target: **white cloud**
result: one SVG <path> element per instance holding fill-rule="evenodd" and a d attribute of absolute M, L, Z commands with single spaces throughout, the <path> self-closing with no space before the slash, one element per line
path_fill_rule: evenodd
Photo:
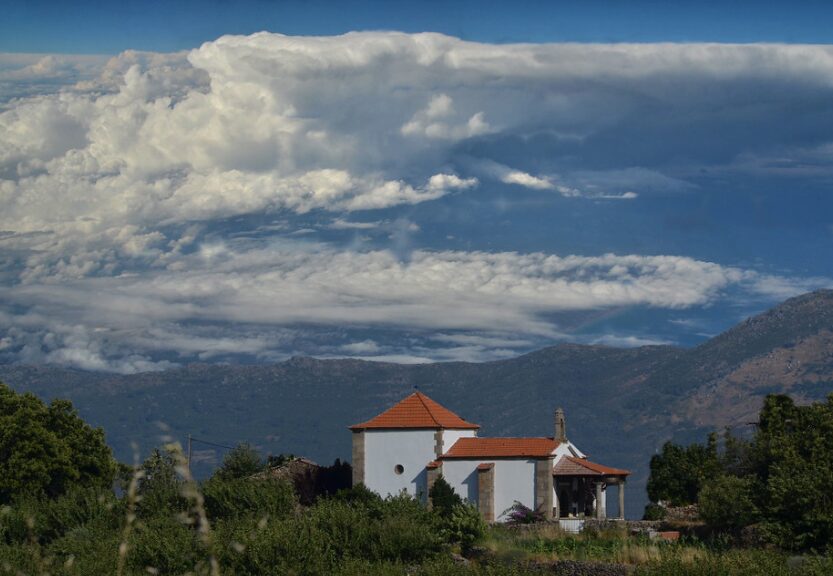
<path fill-rule="evenodd" d="M 374 340 L 365 340 L 364 341 L 347 344 L 340 347 L 343 352 L 353 355 L 360 354 L 371 354 L 378 353 L 381 348 Z"/>
<path fill-rule="evenodd" d="M 347 230 L 354 229 L 358 230 L 367 229 L 373 229 L 378 227 L 381 223 L 377 221 L 371 222 L 363 222 L 351 221 L 340 218 L 335 218 L 327 227 L 338 230 Z"/>
<path fill-rule="evenodd" d="M 406 136 L 422 136 L 432 139 L 459 140 L 488 133 L 493 129 L 486 122 L 482 111 L 472 114 L 468 119 L 457 124 L 451 124 L 455 116 L 452 99 L 444 93 L 433 97 L 425 109 L 418 112 L 406 123 L 401 128 L 401 133 Z"/>
<path fill-rule="evenodd" d="M 166 366 L 161 350 L 210 359 L 240 353 L 273 360 L 297 344 L 293 326 L 367 326 L 395 330 L 443 331 L 457 359 L 503 354 L 524 342 L 562 336 L 549 317 L 554 312 L 634 305 L 679 308 L 708 304 L 730 287 L 777 298 L 825 281 L 790 280 L 679 256 L 606 255 L 591 257 L 475 250 L 416 250 L 409 207 L 499 182 L 571 197 L 627 200 L 665 191 L 695 191 L 686 178 L 705 165 L 754 166 L 786 149 L 824 157 L 830 134 L 812 134 L 805 143 L 767 133 L 767 137 L 721 138 L 720 145 L 691 137 L 689 127 L 730 132 L 790 121 L 779 112 L 802 114 L 804 99 L 830 96 L 833 86 L 833 48 L 826 46 L 734 45 L 485 45 L 434 34 L 356 33 L 330 38 L 294 37 L 263 33 L 247 37 L 226 36 L 185 54 L 127 52 L 109 60 L 0 54 L 0 284 L 3 358 L 66 363 L 87 368 L 132 371 Z M 264 237 L 324 228 L 319 211 L 331 228 L 376 228 L 392 236 L 394 252 L 308 243 L 268 245 Z M 760 103 L 740 118 L 750 124 L 727 127 L 718 103 L 745 99 Z M 662 120 L 647 139 L 634 126 L 648 108 Z M 263 218 L 258 229 L 238 236 L 235 218 Z M 396 209 L 374 220 L 347 212 Z M 421 350 L 412 357 L 437 359 L 444 352 Z M 375 355 L 408 353 L 385 348 Z M 296 228 L 286 221 L 308 219 Z"/>
<path fill-rule="evenodd" d="M 599 344 L 612 347 L 631 348 L 645 346 L 655 346 L 672 345 L 675 343 L 669 340 L 630 335 L 625 335 L 607 334 L 591 340 L 592 344 Z"/>
<path fill-rule="evenodd" d="M 328 38 L 294 37 L 263 33 L 247 37 L 225 36 L 188 53 L 162 54 L 127 52 L 109 61 L 96 78 L 81 80 L 58 93 L 16 100 L 0 117 L 0 178 L 4 178 L 2 228 L 12 230 L 60 229 L 82 216 L 105 226 L 211 219 L 270 210 L 372 210 L 436 200 L 450 190 L 473 188 L 473 175 L 463 173 L 439 188 L 435 177 L 454 174 L 456 147 L 465 139 L 567 135 L 579 142 L 614 127 L 638 112 L 639 98 L 650 98 L 657 109 L 671 111 L 682 104 L 693 110 L 713 110 L 713 98 L 743 90 L 742 80 L 806 83 L 831 88 L 833 49 L 822 46 L 745 45 L 485 45 L 434 34 L 354 33 Z M 573 196 L 629 199 L 643 189 L 686 184 L 649 167 L 567 174 L 547 169 L 538 174 L 488 156 L 479 159 L 503 167 L 497 178 L 506 183 Z M 14 58 L 7 55 L 5 74 L 44 77 L 83 67 L 87 77 L 92 63 L 73 57 Z M 685 87 L 708 81 L 713 87 L 707 98 Z M 758 152 L 735 149 L 735 157 Z M 669 140 L 662 143 L 670 150 L 678 143 Z M 551 165 L 557 158 L 537 158 Z M 646 142 L 636 139 L 634 149 Z"/>
<path fill-rule="evenodd" d="M 495 348 L 530 348 L 534 346 L 534 341 L 526 339 L 514 338 L 509 337 L 505 334 L 497 332 L 492 334 L 484 333 L 446 334 L 442 333 L 432 336 L 431 339 L 439 342 L 481 347 L 483 350 Z"/>
<path fill-rule="evenodd" d="M 549 178 L 543 177 L 537 177 L 521 171 L 515 170 L 510 170 L 501 176 L 501 180 L 505 183 L 510 184 L 516 184 L 524 187 L 541 190 L 551 190 L 555 189 L 555 185 L 551 182 Z"/>
<path fill-rule="evenodd" d="M 750 287 L 751 291 L 768 299 L 784 300 L 811 291 L 833 286 L 833 282 L 830 278 L 818 277 L 813 278 L 781 276 L 768 274 L 756 275 L 755 280 Z"/>
<path fill-rule="evenodd" d="M 729 287 L 754 285 L 760 279 L 753 273 L 683 257 L 664 256 L 608 255 L 593 257 L 501 252 L 413 251 L 406 263 L 387 251 L 358 252 L 339 250 L 324 244 L 292 242 L 261 246 L 257 244 L 203 244 L 189 255 L 170 251 L 155 266 L 140 273 L 94 273 L 46 265 L 42 276 L 32 276 L 26 284 L 0 288 L 6 311 L 2 319 L 11 328 L 4 348 L 18 350 L 20 358 L 58 362 L 93 369 L 146 370 L 159 364 L 153 359 L 162 350 L 209 359 L 236 353 L 265 358 L 281 357 L 288 344 L 288 330 L 304 326 L 374 327 L 383 330 L 440 331 L 433 339 L 461 346 L 419 353 L 418 357 L 453 358 L 481 359 L 507 353 L 532 341 L 564 338 L 558 327 L 546 316 L 558 312 L 638 305 L 681 309 L 708 303 Z M 378 358 L 373 341 L 364 340 L 345 345 L 341 353 Z"/>
<path fill-rule="evenodd" d="M 427 189 L 439 191 L 456 190 L 463 190 L 475 187 L 479 183 L 478 179 L 473 177 L 467 178 L 461 178 L 453 174 L 434 174 L 428 181 Z"/>

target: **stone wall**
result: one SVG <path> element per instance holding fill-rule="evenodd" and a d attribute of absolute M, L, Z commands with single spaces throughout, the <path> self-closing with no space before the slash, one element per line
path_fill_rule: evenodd
<path fill-rule="evenodd" d="M 364 431 L 354 431 L 352 434 L 352 482 L 353 486 L 364 483 L 365 479 L 365 436 Z"/>

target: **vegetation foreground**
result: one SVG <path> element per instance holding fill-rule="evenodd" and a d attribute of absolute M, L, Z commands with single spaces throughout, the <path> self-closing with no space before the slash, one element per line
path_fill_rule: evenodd
<path fill-rule="evenodd" d="M 179 445 L 168 445 L 134 468 L 114 463 L 101 431 L 88 427 L 65 400 L 46 405 L 31 394 L 18 394 L 0 384 L 0 574 L 29 575 L 279 575 L 511 575 L 534 574 L 593 575 L 820 575 L 833 573 L 833 559 L 824 555 L 825 532 L 812 531 L 816 553 L 796 556 L 795 538 L 783 541 L 794 546 L 739 548 L 731 533 L 736 524 L 707 538 L 665 542 L 629 534 L 621 528 L 572 536 L 561 533 L 553 523 L 522 524 L 535 517 L 513 511 L 514 526 L 485 526 L 475 509 L 464 504 L 442 479 L 431 492 L 432 510 L 406 494 L 383 499 L 360 486 L 339 490 L 326 485 L 315 500 L 295 491 L 291 482 L 261 473 L 267 465 L 248 445 L 233 450 L 213 476 L 200 484 L 193 479 Z M 769 403 L 766 408 L 789 414 L 792 433 L 802 416 L 785 403 Z M 654 489 L 670 490 L 659 472 L 672 460 L 666 454 L 653 463 L 657 473 Z M 343 474 L 343 465 L 332 466 L 335 476 Z"/>
<path fill-rule="evenodd" d="M 42 575 L 232 574 L 237 575 L 502 575 L 543 574 L 732 575 L 831 574 L 833 562 L 823 557 L 796 559 L 776 551 L 725 549 L 697 542 L 665 543 L 615 532 L 566 536 L 549 524 L 525 528 L 482 525 L 473 510 L 455 505 L 449 513 L 439 509 L 429 511 L 414 499 L 404 496 L 382 499 L 360 487 L 323 498 L 310 507 L 300 507 L 286 481 L 212 477 L 200 487 L 176 474 L 177 452 L 157 454 L 149 460 L 121 499 L 106 491 L 78 490 L 53 499 L 22 499 L 3 509 L 0 525 L 0 573 Z M 463 561 L 452 553 L 463 551 L 475 560 Z M 575 564 L 568 560 L 606 565 Z"/>

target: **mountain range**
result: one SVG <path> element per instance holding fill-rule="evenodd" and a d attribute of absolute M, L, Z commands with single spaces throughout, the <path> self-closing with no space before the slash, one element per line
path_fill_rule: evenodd
<path fill-rule="evenodd" d="M 627 517 L 641 516 L 650 457 L 668 440 L 680 442 L 703 440 L 707 432 L 729 426 L 743 434 L 752 429 L 763 397 L 769 393 L 789 393 L 799 402 L 820 400 L 833 391 L 833 290 L 821 290 L 793 298 L 695 347 L 651 346 L 628 348 L 563 344 L 505 360 L 480 363 L 458 362 L 410 365 L 355 360 L 298 357 L 273 365 L 226 365 L 194 364 L 173 370 L 125 375 L 88 372 L 55 366 L 0 365 L 0 380 L 19 391 L 30 391 L 44 398 L 70 398 L 86 421 L 103 428 L 118 458 L 129 463 L 170 438 L 184 442 L 189 434 L 193 436 L 195 473 L 207 476 L 225 449 L 202 441 L 229 446 L 245 440 L 267 453 L 295 453 L 326 463 L 350 457 L 349 425 L 374 416 L 417 388 L 468 420 L 481 424 L 481 436 L 552 436 L 554 408 L 561 406 L 566 412 L 568 437 L 595 461 L 633 471 L 627 491 Z"/>

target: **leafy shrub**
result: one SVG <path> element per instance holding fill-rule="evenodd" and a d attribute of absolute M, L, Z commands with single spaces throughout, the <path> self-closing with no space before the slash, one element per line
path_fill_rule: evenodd
<path fill-rule="evenodd" d="M 443 520 L 441 533 L 446 541 L 453 544 L 459 544 L 461 548 L 464 552 L 469 550 L 475 543 L 483 537 L 486 531 L 486 525 L 479 512 L 474 506 L 462 503 L 455 506 L 449 516 Z"/>
<path fill-rule="evenodd" d="M 350 504 L 329 499 L 322 500 L 308 511 L 305 516 L 315 529 L 323 535 L 338 555 L 377 560 L 417 561 L 438 552 L 442 547 L 442 541 L 437 532 L 433 515 L 414 498 L 405 494 L 389 498 L 379 502 L 371 502 L 369 506 Z"/>
<path fill-rule="evenodd" d="M 63 495 L 53 499 L 31 496 L 18 498 L 0 514 L 0 540 L 10 544 L 29 542 L 35 534 L 39 542 L 48 543 L 62 536 L 69 531 L 101 517 L 113 530 L 119 525 L 121 514 L 121 507 L 112 491 L 106 491 L 96 488 L 86 488 L 78 487 Z"/>
<path fill-rule="evenodd" d="M 220 547 L 221 562 L 231 574 L 251 574 L 300 573 L 313 575 L 337 573 L 338 567 L 354 561 L 372 563 L 411 563 L 420 562 L 432 557 L 442 550 L 443 543 L 438 533 L 431 513 L 415 499 L 407 496 L 400 496 L 384 499 L 347 499 L 343 493 L 341 497 L 322 499 L 300 515 L 276 519 L 249 519 L 222 526 L 220 537 L 224 545 Z"/>
<path fill-rule="evenodd" d="M 115 574 L 117 567 L 119 546 L 121 542 L 121 534 L 119 525 L 114 527 L 112 521 L 101 517 L 71 530 L 48 546 L 43 548 L 42 554 L 54 556 L 63 563 L 70 562 L 72 570 L 66 571 L 70 574 L 91 575 Z"/>
<path fill-rule="evenodd" d="M 196 533 L 191 527 L 172 515 L 156 515 L 150 519 L 137 525 L 129 544 L 127 555 L 128 566 L 138 572 L 151 568 L 162 574 L 183 574 L 192 570 L 197 563 L 202 559 Z"/>
<path fill-rule="evenodd" d="M 244 479 L 222 480 L 215 476 L 203 484 L 202 488 L 207 514 L 212 521 L 246 516 L 265 517 L 282 517 L 294 510 L 295 500 L 291 485 L 287 482 L 279 479 Z"/>
<path fill-rule="evenodd" d="M 665 507 L 654 503 L 650 503 L 646 505 L 643 517 L 644 520 L 652 521 L 661 520 L 665 519 L 667 512 Z"/>

